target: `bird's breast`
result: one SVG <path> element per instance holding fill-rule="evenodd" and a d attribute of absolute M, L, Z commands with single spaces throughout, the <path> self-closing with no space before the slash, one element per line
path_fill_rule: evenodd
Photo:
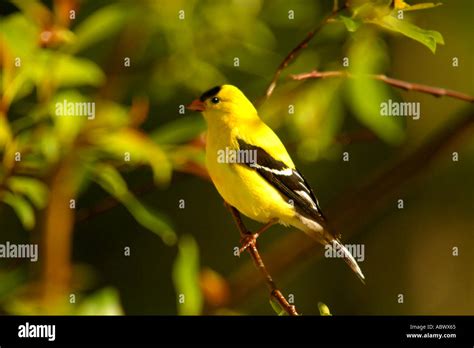
<path fill-rule="evenodd" d="M 257 221 L 264 223 L 275 218 L 285 221 L 295 215 L 292 205 L 288 204 L 282 195 L 254 170 L 249 168 L 243 164 L 238 162 L 241 158 L 239 157 L 238 152 L 231 152 L 238 150 L 232 143 L 229 138 L 225 141 L 225 137 L 208 136 L 206 151 L 206 165 L 210 176 L 216 188 L 225 201 L 233 206 L 246 216 Z"/>

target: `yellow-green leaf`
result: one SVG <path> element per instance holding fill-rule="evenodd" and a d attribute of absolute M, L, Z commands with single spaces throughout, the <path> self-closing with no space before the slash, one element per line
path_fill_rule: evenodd
<path fill-rule="evenodd" d="M 389 98 L 394 98 L 390 88 L 382 83 L 366 76 L 370 74 L 380 73 L 383 69 L 387 59 L 384 48 L 373 32 L 368 27 L 366 31 L 359 30 L 356 34 L 357 36 L 349 51 L 350 65 L 351 72 L 355 77 L 347 81 L 347 96 L 351 109 L 358 120 L 369 128 L 385 141 L 391 144 L 398 144 L 403 138 L 404 134 L 402 128 L 403 119 L 392 117 L 382 117 L 381 112 L 381 106 L 383 102 L 387 102 Z"/>
<path fill-rule="evenodd" d="M 97 139 L 97 143 L 102 150 L 106 151 L 115 157 L 121 160 L 127 160 L 131 163 L 139 164 L 144 163 L 148 163 L 151 167 L 153 171 L 155 182 L 160 183 L 165 183 L 169 181 L 171 174 L 171 164 L 168 158 L 158 145 L 151 140 L 146 134 L 130 128 L 126 128 L 109 134 L 105 134 L 99 139 Z"/>
<path fill-rule="evenodd" d="M 400 9 L 404 11 L 412 11 L 428 9 L 442 5 L 442 3 L 441 2 L 435 3 L 429 2 L 431 3 L 420 3 L 412 5 L 407 4 L 407 3 L 402 0 L 395 0 L 395 7 L 396 9 Z"/>
<path fill-rule="evenodd" d="M 281 308 L 280 304 L 276 302 L 273 298 L 272 296 L 269 301 L 272 308 L 278 316 L 286 316 L 287 314 L 287 312 Z"/>
<path fill-rule="evenodd" d="M 331 314 L 329 309 L 327 305 L 321 302 L 318 302 L 318 308 L 321 316 L 330 316 L 333 314 Z"/>
<path fill-rule="evenodd" d="M 95 181 L 105 190 L 123 204 L 136 220 L 141 225 L 158 235 L 166 245 L 173 245 L 176 241 L 177 238 L 175 232 L 165 220 L 163 216 L 157 212 L 152 210 L 141 203 L 129 190 L 125 181 L 117 170 L 113 166 L 105 164 L 95 164 L 92 170 L 94 182 Z"/>
<path fill-rule="evenodd" d="M 9 0 L 13 3 L 31 20 L 40 24 L 46 24 L 50 20 L 52 16 L 51 12 L 46 5 L 42 4 L 40 0 Z"/>
<path fill-rule="evenodd" d="M 30 230 L 34 227 L 35 223 L 35 217 L 33 208 L 28 201 L 21 196 L 20 195 L 12 194 L 8 192 L 4 192 L 2 199 L 5 203 L 11 206 L 17 215 L 22 224 L 25 229 Z"/>
<path fill-rule="evenodd" d="M 178 313 L 181 315 L 197 315 L 201 314 L 203 302 L 202 294 L 199 284 L 199 251 L 197 243 L 191 235 L 185 235 L 180 238 L 178 246 L 178 254 L 173 267 L 173 279 L 178 298 L 177 305 Z"/>
<path fill-rule="evenodd" d="M 42 182 L 36 179 L 28 177 L 12 176 L 7 181 L 7 186 L 14 192 L 25 196 L 34 204 L 37 209 L 42 209 L 46 206 L 48 198 L 48 190 L 46 185 Z"/>
<path fill-rule="evenodd" d="M 124 313 L 120 302 L 120 298 L 119 294 L 117 290 L 109 287 L 100 290 L 88 296 L 82 301 L 79 304 L 74 314 L 81 315 L 123 315 Z"/>
<path fill-rule="evenodd" d="M 46 81 L 57 87 L 67 87 L 87 85 L 94 86 L 100 86 L 105 79 L 105 75 L 97 64 L 87 59 L 80 58 L 57 52 L 47 51 L 41 51 L 33 62 L 24 69 L 29 69 L 29 74 L 39 87 L 44 85 Z"/>
<path fill-rule="evenodd" d="M 361 22 L 360 21 L 350 17 L 342 15 L 341 15 L 337 18 L 342 21 L 342 22 L 346 27 L 346 29 L 350 32 L 354 32 L 358 29 L 361 24 Z"/>
<path fill-rule="evenodd" d="M 431 30 L 427 30 L 420 28 L 416 25 L 412 24 L 405 20 L 400 20 L 393 16 L 388 15 L 380 19 L 375 20 L 372 22 L 379 25 L 382 27 L 395 32 L 398 32 L 408 37 L 421 43 L 430 49 L 434 53 L 436 52 L 436 48 L 437 44 L 444 44 L 444 40 L 442 36 L 439 32 Z"/>
<path fill-rule="evenodd" d="M 69 144 L 73 143 L 76 137 L 84 125 L 91 116 L 86 115 L 88 111 L 96 111 L 92 109 L 92 106 L 95 110 L 95 103 L 75 90 L 71 90 L 57 93 L 49 104 L 49 112 L 54 123 L 54 132 L 61 145 Z M 70 106 L 74 108 L 74 110 L 68 110 Z M 71 115 L 69 111 L 75 111 Z M 78 111 L 83 114 L 79 116 Z"/>
<path fill-rule="evenodd" d="M 0 114 L 0 150 L 2 150 L 6 143 L 10 142 L 12 138 L 12 135 L 9 123 L 7 117 L 4 115 Z"/>

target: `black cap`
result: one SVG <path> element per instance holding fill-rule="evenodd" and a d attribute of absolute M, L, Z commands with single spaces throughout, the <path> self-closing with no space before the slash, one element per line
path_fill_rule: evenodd
<path fill-rule="evenodd" d="M 219 93 L 220 89 L 221 91 L 221 86 L 216 86 L 203 93 L 200 97 L 200 101 L 204 102 L 207 99 L 214 96 Z"/>

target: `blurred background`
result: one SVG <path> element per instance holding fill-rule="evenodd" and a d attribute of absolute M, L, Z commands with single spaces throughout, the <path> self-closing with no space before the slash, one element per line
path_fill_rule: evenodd
<path fill-rule="evenodd" d="M 293 81 L 289 74 L 346 69 L 355 74 L 379 73 L 400 79 L 474 94 L 474 42 L 472 38 L 474 3 L 469 0 L 447 0 L 440 6 L 415 5 L 421 1 L 352 1 L 321 29 L 280 76 L 273 94 L 265 100 L 265 91 L 283 58 L 342 1 L 264 0 L 200 1 L 22 0 L 1 2 L 0 203 L 0 242 L 39 244 L 39 260 L 0 258 L 0 313 L 8 314 L 274 314 L 266 287 L 247 254 L 236 258 L 233 248 L 239 245 L 239 234 L 217 191 L 208 180 L 204 165 L 205 123 L 199 114 L 185 111 L 183 106 L 211 87 L 225 83 L 236 85 L 257 105 L 261 116 L 278 134 L 317 195 L 323 210 L 342 234 L 344 243 L 364 245 L 366 258 L 360 264 L 368 283 L 363 286 L 342 260 L 323 258 L 323 250 L 300 232 L 278 226 L 258 239 L 262 256 L 280 289 L 300 313 L 319 315 L 318 302 L 326 303 L 333 315 L 456 315 L 474 314 L 474 148 L 472 103 L 447 97 L 438 98 L 414 91 L 401 91 L 375 80 L 334 78 Z M 421 103 L 421 118 L 380 117 L 380 103 L 389 100 Z M 56 116 L 55 105 L 64 101 L 95 102 L 95 118 Z M 403 20 L 391 21 L 403 9 Z M 249 227 L 258 228 L 256 223 L 245 220 Z"/>

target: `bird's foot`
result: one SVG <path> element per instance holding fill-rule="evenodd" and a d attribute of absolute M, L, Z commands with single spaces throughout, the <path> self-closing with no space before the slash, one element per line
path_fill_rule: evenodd
<path fill-rule="evenodd" d="M 270 227 L 279 221 L 276 219 L 272 219 L 254 233 L 252 233 L 244 228 L 244 232 L 245 232 L 242 237 L 240 243 L 241 241 L 241 247 L 239 250 L 239 255 L 241 254 L 247 249 L 251 246 L 255 246 L 256 244 L 257 238 Z"/>
<path fill-rule="evenodd" d="M 241 247 L 239 250 L 239 254 L 241 254 L 247 249 L 252 246 L 255 246 L 259 235 L 260 234 L 257 233 L 253 234 L 248 234 L 242 237 L 240 243 L 241 241 Z"/>

